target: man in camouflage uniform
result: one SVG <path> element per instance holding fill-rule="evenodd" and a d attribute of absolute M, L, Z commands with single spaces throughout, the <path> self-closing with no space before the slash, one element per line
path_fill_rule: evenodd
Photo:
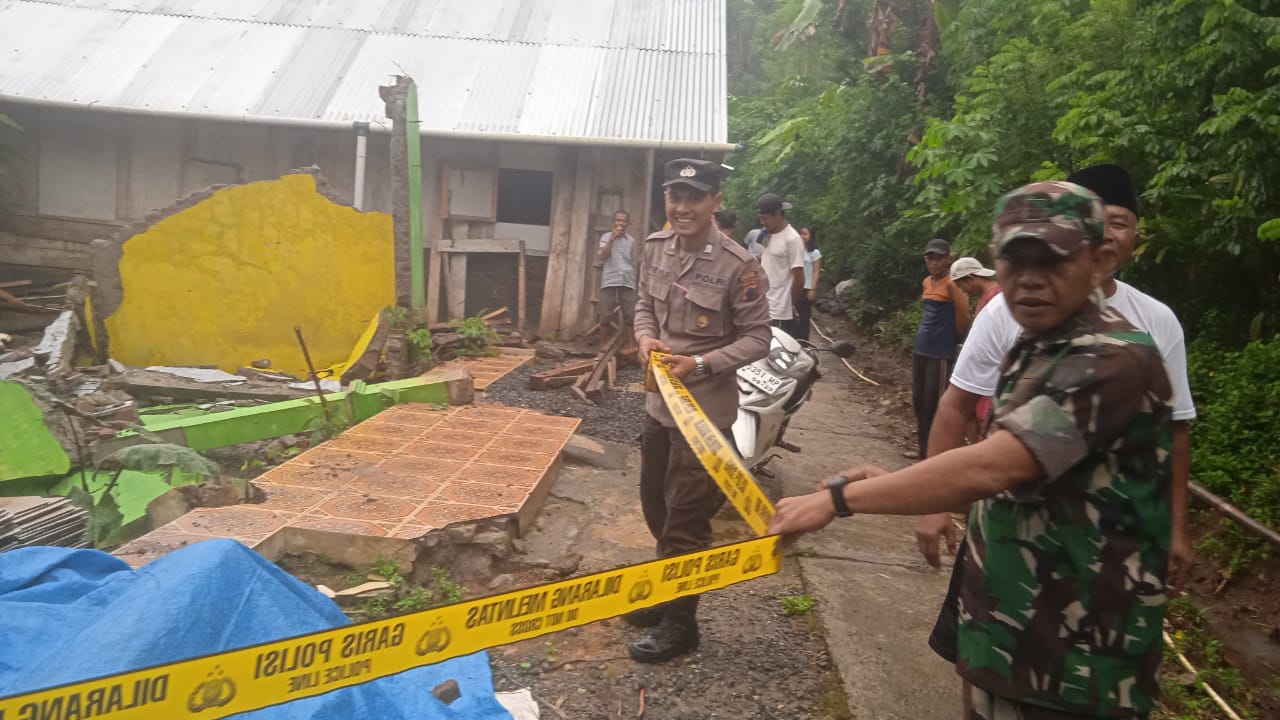
<path fill-rule="evenodd" d="M 1098 290 L 1115 258 L 1115 248 L 1102 244 L 1102 204 L 1095 194 L 1069 182 L 1032 183 L 1004 197 L 997 206 L 992 245 L 999 281 L 1023 335 L 1004 363 L 991 435 L 978 444 L 952 450 L 892 474 L 871 466 L 856 467 L 824 483 L 825 491 L 781 501 L 771 531 L 793 534 L 824 527 L 835 515 L 940 513 L 976 500 L 969 517 L 969 533 L 959 559 L 957 671 L 971 686 L 966 699 L 970 720 L 1066 720 L 1070 718 L 1146 718 L 1157 697 L 1170 536 L 1171 389 L 1163 364 L 1151 338 L 1106 306 Z"/>

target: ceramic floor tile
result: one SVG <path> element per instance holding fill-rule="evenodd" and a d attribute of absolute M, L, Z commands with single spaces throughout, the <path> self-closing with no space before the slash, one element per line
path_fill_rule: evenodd
<path fill-rule="evenodd" d="M 394 406 L 375 416 L 387 420 L 407 424 L 416 424 L 421 425 L 428 422 L 437 421 L 449 414 L 450 410 L 447 406 L 443 409 L 431 404 L 417 403 L 409 403 Z"/>
<path fill-rule="evenodd" d="M 360 423 L 352 428 L 347 432 L 356 435 L 378 437 L 400 440 L 406 442 L 417 439 L 430 428 L 419 425 L 387 422 L 380 422 L 375 418 Z M 430 427 L 438 426 L 438 421 L 430 422 Z"/>
<path fill-rule="evenodd" d="M 461 471 L 466 464 L 452 460 L 419 458 L 406 456 L 393 458 L 383 462 L 379 467 L 389 473 L 414 477 L 432 479 L 445 479 L 454 475 Z"/>
<path fill-rule="evenodd" d="M 389 534 L 390 537 L 413 540 L 422 537 L 435 528 L 421 523 L 405 523 L 392 530 Z"/>
<path fill-rule="evenodd" d="M 447 425 L 448 430 L 488 434 L 492 435 L 503 432 L 509 426 L 509 421 L 502 421 L 475 419 L 470 419 L 464 416 L 451 418 Z M 426 436 L 430 439 L 439 433 L 439 428 L 437 431 Z"/>
<path fill-rule="evenodd" d="M 458 476 L 459 480 L 522 488 L 532 488 L 541 478 L 545 471 L 487 464 L 476 462 L 468 465 Z"/>
<path fill-rule="evenodd" d="M 425 524 L 434 527 L 444 527 L 452 523 L 476 520 L 510 514 L 487 507 L 445 502 L 443 503 L 430 503 L 416 514 L 416 518 Z"/>
<path fill-rule="evenodd" d="M 331 490 L 295 486 L 256 481 L 254 484 L 266 495 L 264 502 L 254 505 L 260 509 L 264 509 L 287 512 L 300 513 L 312 508 L 330 495 Z"/>
<path fill-rule="evenodd" d="M 460 408 L 457 414 L 459 418 L 478 420 L 487 420 L 499 422 L 509 422 L 525 415 L 524 411 L 517 409 L 485 405 L 478 406 L 465 406 Z"/>
<path fill-rule="evenodd" d="M 388 531 L 375 523 L 337 518 L 303 517 L 289 525 L 293 527 L 343 534 L 374 536 L 386 536 Z"/>
<path fill-rule="evenodd" d="M 508 450 L 553 456 L 560 452 L 563 446 L 563 441 L 554 439 L 544 439 L 515 436 L 503 436 L 495 439 L 490 445 L 488 449 L 495 450 Z"/>
<path fill-rule="evenodd" d="M 345 486 L 352 480 L 356 478 L 356 474 L 350 471 L 321 466 L 300 465 L 290 461 L 265 473 L 258 479 L 266 482 L 305 488 L 328 490 L 337 490 Z"/>
<path fill-rule="evenodd" d="M 505 450 L 487 450 L 476 457 L 477 461 L 489 464 L 531 469 L 545 469 L 555 460 L 555 456 L 543 454 Z"/>
<path fill-rule="evenodd" d="M 504 434 L 509 436 L 526 437 L 541 439 L 550 439 L 565 442 L 574 430 L 570 428 L 551 427 L 544 425 L 533 424 L 523 417 L 511 423 Z"/>
<path fill-rule="evenodd" d="M 396 438 L 379 437 L 356 434 L 348 432 L 325 443 L 324 447 L 329 449 L 352 450 L 375 454 L 383 454 L 393 452 L 406 444 L 407 440 Z"/>
<path fill-rule="evenodd" d="M 250 505 L 239 505 L 225 507 L 196 509 L 173 522 L 190 533 L 212 537 L 228 537 L 244 539 L 260 539 L 283 527 L 293 515 L 256 508 Z"/>
<path fill-rule="evenodd" d="M 553 415 L 546 415 L 535 413 L 527 413 L 521 420 L 527 424 L 537 426 L 554 428 L 571 429 L 575 428 L 582 421 L 578 418 L 557 416 Z"/>
<path fill-rule="evenodd" d="M 416 442 L 408 445 L 398 454 L 418 458 L 451 460 L 465 462 L 473 459 L 483 451 L 483 447 L 433 442 Z"/>
<path fill-rule="evenodd" d="M 325 444 L 304 453 L 288 463 L 315 466 L 335 470 L 351 470 L 364 465 L 376 465 L 385 455 L 381 453 L 357 451 L 337 448 L 332 448 Z"/>
<path fill-rule="evenodd" d="M 348 486 L 351 491 L 370 495 L 412 499 L 420 501 L 424 501 L 437 493 L 441 486 L 441 480 L 382 472 L 381 473 L 358 477 Z"/>
<path fill-rule="evenodd" d="M 392 520 L 401 521 L 410 516 L 420 503 L 398 498 L 363 495 L 339 495 L 320 504 L 310 515 L 319 517 L 321 513 L 337 518 L 371 521 L 385 521 Z"/>
<path fill-rule="evenodd" d="M 494 437 L 490 434 L 455 430 L 450 427 L 441 427 L 424 436 L 424 440 L 432 442 L 474 446 L 482 446 L 488 444 Z"/>
<path fill-rule="evenodd" d="M 446 485 L 440 492 L 440 498 L 459 503 L 472 505 L 493 507 L 518 506 L 528 497 L 528 491 L 518 488 L 480 483 L 472 483 L 455 481 Z"/>

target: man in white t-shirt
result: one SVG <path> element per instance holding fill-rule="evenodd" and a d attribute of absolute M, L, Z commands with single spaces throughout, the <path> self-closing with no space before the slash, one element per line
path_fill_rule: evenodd
<path fill-rule="evenodd" d="M 1114 277 L 1132 256 L 1137 240 L 1137 192 L 1128 173 L 1116 165 L 1098 165 L 1076 172 L 1067 180 L 1083 186 L 1101 196 L 1106 210 L 1105 242 L 1116 245 L 1118 260 L 1112 275 L 1102 286 L 1108 305 L 1123 314 L 1132 324 L 1151 335 L 1164 360 L 1173 390 L 1173 432 L 1172 534 L 1170 551 L 1169 586 L 1176 592 L 1186 580 L 1195 557 L 1187 534 L 1187 490 L 1190 474 L 1190 439 L 1188 421 L 1197 416 L 1187 379 L 1185 337 L 1175 314 L 1164 304 Z M 963 445 L 965 424 L 981 398 L 994 396 L 1005 356 L 1016 342 L 1021 330 L 1002 295 L 993 298 L 975 320 L 961 352 L 931 428 L 928 449 L 931 456 Z M 944 538 L 953 553 L 957 538 L 949 513 L 919 517 L 916 535 L 923 555 L 935 568 L 940 565 L 940 543 Z"/>
<path fill-rule="evenodd" d="M 784 202 L 779 196 L 770 193 L 761 196 L 757 202 L 758 217 L 765 233 L 761 242 L 763 249 L 759 259 L 768 281 L 767 296 L 772 324 L 794 334 L 791 327 L 795 312 L 795 308 L 804 289 L 804 242 L 798 232 L 790 225 L 785 216 Z"/>

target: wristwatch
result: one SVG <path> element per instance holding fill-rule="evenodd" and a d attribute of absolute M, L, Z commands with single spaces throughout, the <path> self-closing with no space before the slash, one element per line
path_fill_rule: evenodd
<path fill-rule="evenodd" d="M 700 355 L 692 355 L 695 365 L 692 375 L 699 376 L 708 374 L 708 370 L 705 364 L 703 357 Z"/>
<path fill-rule="evenodd" d="M 849 517 L 854 514 L 849 508 L 843 494 L 843 488 L 850 482 L 848 478 L 841 475 L 836 475 L 824 481 L 825 486 L 829 491 L 831 495 L 836 517 Z"/>

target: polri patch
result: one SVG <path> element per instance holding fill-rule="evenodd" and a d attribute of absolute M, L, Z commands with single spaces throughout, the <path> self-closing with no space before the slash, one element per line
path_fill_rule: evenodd
<path fill-rule="evenodd" d="M 748 301 L 754 301 L 759 295 L 759 285 L 757 271 L 749 271 L 741 274 L 739 278 L 742 299 Z"/>

